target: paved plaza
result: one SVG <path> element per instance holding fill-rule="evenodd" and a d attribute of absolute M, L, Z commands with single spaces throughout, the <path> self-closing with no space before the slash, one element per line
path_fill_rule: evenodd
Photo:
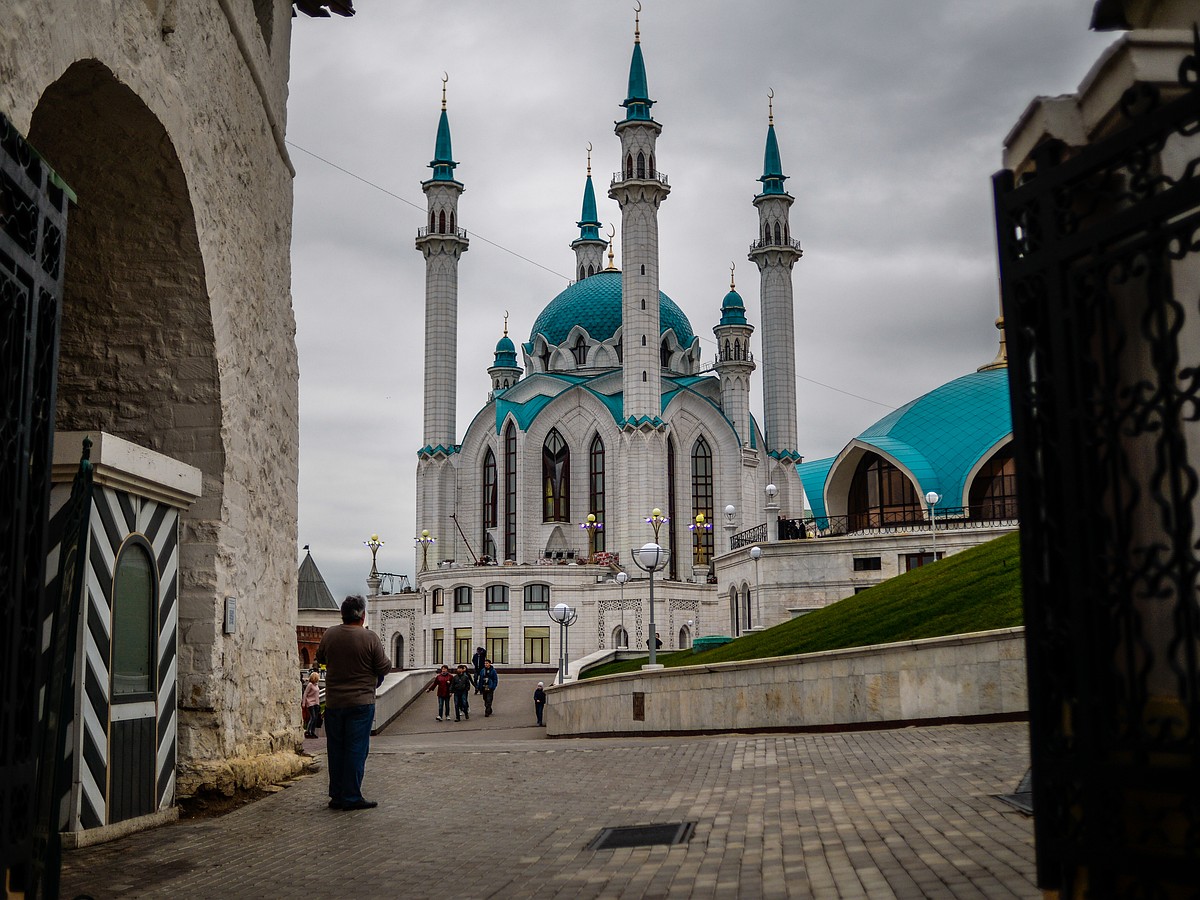
<path fill-rule="evenodd" d="M 959 725 L 850 733 L 554 740 L 534 724 L 531 696 L 537 677 L 502 676 L 494 717 L 484 719 L 481 698 L 472 696 L 472 718 L 461 723 L 434 722 L 436 701 L 427 693 L 373 742 L 363 793 L 381 804 L 375 811 L 329 811 L 324 769 L 281 791 L 220 818 L 179 823 L 66 855 L 63 896 L 123 897 L 393 898 L 987 897 L 1038 897 L 1033 878 L 1032 821 L 992 796 L 1012 791 L 1028 765 L 1028 728 L 1023 724 Z M 603 827 L 695 821 L 692 839 L 683 845 L 590 850 L 587 846 Z M 308 742 L 321 760 L 320 742 Z"/>

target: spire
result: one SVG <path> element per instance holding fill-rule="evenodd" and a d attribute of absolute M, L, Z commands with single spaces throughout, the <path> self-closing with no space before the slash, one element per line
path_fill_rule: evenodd
<path fill-rule="evenodd" d="M 719 325 L 747 325 L 744 302 L 735 289 L 734 274 L 734 263 L 730 265 L 730 284 L 729 291 L 724 298 L 722 304 L 722 315 Z"/>
<path fill-rule="evenodd" d="M 583 199 L 581 218 L 577 225 L 580 229 L 580 240 L 601 240 L 598 229 L 601 224 L 598 219 L 596 202 L 591 173 L 591 154 L 592 146 L 589 141 L 588 148 L 587 174 Z"/>
<path fill-rule="evenodd" d="M 654 102 L 649 97 L 645 67 L 640 44 L 640 15 L 641 7 L 640 0 L 635 10 L 635 43 L 630 67 L 627 98 L 621 105 L 627 110 L 626 120 L 651 120 L 650 109 Z"/>
<path fill-rule="evenodd" d="M 614 251 L 613 247 L 615 240 L 615 229 L 610 223 L 610 228 L 608 244 L 608 250 L 607 254 L 608 258 L 608 265 L 604 271 L 618 271 L 614 263 Z"/>
<path fill-rule="evenodd" d="M 773 88 L 768 93 L 769 107 L 769 121 L 764 160 L 764 166 L 763 175 L 758 179 L 763 185 L 762 194 L 786 194 L 783 184 L 787 177 L 783 175 L 778 144 L 773 122 Z"/>
<path fill-rule="evenodd" d="M 428 166 L 434 170 L 433 181 L 455 181 L 453 171 L 457 164 L 452 158 L 451 137 L 446 106 L 446 84 L 448 80 L 448 75 L 444 73 L 442 93 L 442 106 L 437 133 L 434 158 Z"/>

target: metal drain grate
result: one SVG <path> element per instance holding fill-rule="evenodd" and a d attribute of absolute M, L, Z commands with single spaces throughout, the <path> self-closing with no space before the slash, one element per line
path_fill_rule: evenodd
<path fill-rule="evenodd" d="M 674 845 L 688 843 L 695 829 L 696 822 L 656 824 L 623 827 L 605 828 L 588 844 L 586 849 L 597 850 L 656 845 Z"/>

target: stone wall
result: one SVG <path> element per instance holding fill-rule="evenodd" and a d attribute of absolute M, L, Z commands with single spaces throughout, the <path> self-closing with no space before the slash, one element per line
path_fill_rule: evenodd
<path fill-rule="evenodd" d="M 298 423 L 298 369 L 290 295 L 292 168 L 283 143 L 291 9 L 287 0 L 147 0 L 119 3 L 90 0 L 12 0 L 0 33 L 0 107 L 79 195 L 68 243 L 58 426 L 106 430 L 196 466 L 203 472 L 203 497 L 183 519 L 179 580 L 179 793 L 187 794 L 201 786 L 228 790 L 282 777 L 298 769 L 299 720 L 295 694 L 295 560 Z M 236 632 L 224 634 L 221 625 L 225 597 L 237 597 L 239 616 Z"/>
<path fill-rule="evenodd" d="M 547 722 L 549 736 L 823 729 L 990 717 L 1017 718 L 1027 713 L 1024 629 L 1012 628 L 964 635 L 745 662 L 715 664 L 600 677 L 548 688 Z M 634 718 L 640 705 L 643 718 Z"/>

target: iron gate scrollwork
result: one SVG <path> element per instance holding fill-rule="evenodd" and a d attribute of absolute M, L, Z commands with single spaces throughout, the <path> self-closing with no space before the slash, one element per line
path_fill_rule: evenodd
<path fill-rule="evenodd" d="M 1034 173 L 1019 184 L 1004 170 L 993 181 L 1016 450 L 1028 654 L 1035 830 L 1039 886 L 1070 896 L 1193 896 L 1200 865 L 1200 610 L 1198 606 L 1200 467 L 1200 36 L 1195 51 L 1181 62 L 1178 87 L 1134 86 L 1122 97 L 1119 130 L 1080 150 L 1049 141 L 1033 153 Z"/>

